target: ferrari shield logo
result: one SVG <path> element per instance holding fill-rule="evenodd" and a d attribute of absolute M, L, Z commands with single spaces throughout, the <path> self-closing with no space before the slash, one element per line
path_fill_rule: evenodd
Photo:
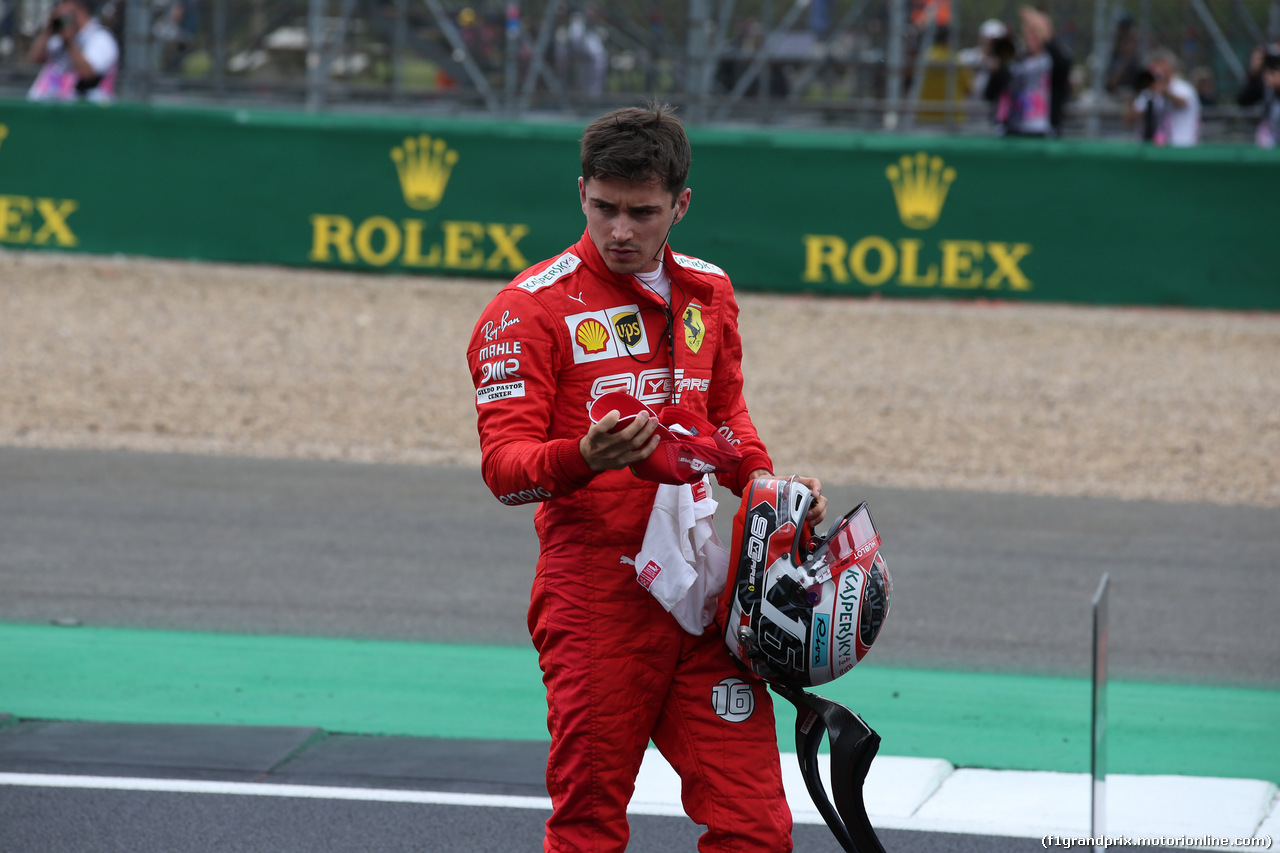
<path fill-rule="evenodd" d="M 700 306 L 692 302 L 685 310 L 682 319 L 686 343 L 688 347 L 693 353 L 697 353 L 702 345 L 705 335 L 705 329 Z"/>

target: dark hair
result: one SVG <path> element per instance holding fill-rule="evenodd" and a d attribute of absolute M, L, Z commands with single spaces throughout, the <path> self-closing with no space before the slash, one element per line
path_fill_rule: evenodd
<path fill-rule="evenodd" d="M 619 109 L 597 119 L 587 127 L 581 140 L 582 177 L 587 180 L 595 178 L 614 178 L 638 182 L 657 181 L 675 197 L 685 188 L 691 161 L 691 149 L 682 124 L 670 106 L 655 103 L 642 108 L 635 107 Z"/>

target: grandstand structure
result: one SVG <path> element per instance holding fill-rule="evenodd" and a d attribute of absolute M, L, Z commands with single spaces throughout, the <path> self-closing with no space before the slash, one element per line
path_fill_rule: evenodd
<path fill-rule="evenodd" d="M 1019 1 L 1001 0 L 630 0 L 609 3 L 566 0 L 102 0 L 98 13 L 121 41 L 121 93 L 128 101 L 353 111 L 381 111 L 574 121 L 651 96 L 676 104 L 690 124 L 764 125 L 980 135 L 990 133 L 989 108 L 974 88 L 981 71 L 980 27 L 989 20 L 1005 21 L 1016 35 Z M 1163 48 L 1172 51 L 1203 94 L 1203 141 L 1248 142 L 1256 122 L 1252 112 L 1235 105 L 1252 50 L 1280 39 L 1280 0 L 1034 0 L 1053 19 L 1058 40 L 1074 59 L 1067 136 L 1093 138 L 1132 137 L 1123 115 L 1133 93 L 1114 72 Z M 22 97 L 37 71 L 25 54 L 55 0 L 0 0 L 0 97 Z"/>

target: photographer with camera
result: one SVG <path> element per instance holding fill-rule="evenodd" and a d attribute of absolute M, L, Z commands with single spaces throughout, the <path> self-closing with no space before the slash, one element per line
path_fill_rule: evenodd
<path fill-rule="evenodd" d="M 1020 56 L 1008 35 L 993 39 L 992 50 L 995 64 L 982 96 L 992 105 L 994 127 L 998 136 L 1052 138 L 1061 136 L 1066 104 L 1070 94 L 1071 57 L 1055 36 L 1051 18 L 1029 5 L 1019 9 L 1023 50 Z"/>
<path fill-rule="evenodd" d="M 1272 44 L 1255 47 L 1251 53 L 1247 69 L 1247 77 L 1236 97 L 1237 104 L 1241 106 L 1252 106 L 1263 101 L 1266 93 L 1266 86 L 1263 79 L 1264 71 L 1269 67 L 1277 67 L 1276 63 L 1280 62 L 1280 39 L 1276 39 Z"/>
<path fill-rule="evenodd" d="M 1200 133 L 1200 102 L 1196 87 L 1179 75 L 1177 59 L 1168 50 L 1157 50 L 1148 65 L 1146 73 L 1140 75 L 1137 84 L 1140 90 L 1130 105 L 1127 118 L 1132 125 L 1141 121 L 1141 138 L 1158 146 L 1191 147 L 1198 144 Z"/>
<path fill-rule="evenodd" d="M 53 9 L 44 26 L 33 42 L 28 53 L 29 61 L 43 65 L 28 94 L 28 100 L 70 100 L 83 99 L 99 103 L 108 102 L 113 98 L 119 53 L 119 47 L 115 38 L 93 15 L 91 0 L 60 0 Z"/>

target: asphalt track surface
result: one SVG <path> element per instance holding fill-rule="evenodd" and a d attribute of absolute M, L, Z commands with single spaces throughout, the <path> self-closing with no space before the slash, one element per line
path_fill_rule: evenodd
<path fill-rule="evenodd" d="M 120 627 L 527 645 L 524 616 L 536 544 L 531 531 L 532 509 L 498 505 L 472 470 L 102 452 L 0 449 L 0 622 L 44 624 L 57 621 Z M 1273 688 L 1280 684 L 1280 594 L 1274 576 L 1280 561 L 1280 525 L 1271 509 L 833 487 L 826 490 L 835 512 L 867 499 L 882 531 L 895 583 L 894 610 L 876 651 L 882 663 L 1021 673 L 1086 674 L 1089 666 L 1089 600 L 1104 571 L 1112 576 L 1110 666 L 1116 677 Z M 537 850 L 543 813 L 533 809 L 11 786 L 0 790 L 0 851 L 156 850 L 353 851 Z M 45 725 L 0 754 L 0 771 L 251 781 L 274 769 L 273 782 L 488 793 L 538 791 L 543 744 L 405 740 L 393 756 L 356 741 L 306 753 L 292 765 L 271 739 L 303 733 L 227 731 L 166 729 L 169 749 L 139 758 L 129 745 L 157 743 L 148 727 L 21 723 L 7 729 Z M 884 830 L 885 846 L 894 851 L 1040 850 L 1037 840 Z M 632 851 L 693 849 L 698 829 L 684 818 L 637 816 L 633 820 Z M 838 850 L 824 826 L 797 826 L 797 850 Z"/>
<path fill-rule="evenodd" d="M 530 810 L 258 798 L 188 794 L 141 794 L 133 792 L 63 791 L 28 789 L 17 795 L 21 800 L 0 807 L 6 812 L 45 814 L 44 826 L 14 825 L 0 831 L 6 851 L 151 851 L 171 853 L 385 853 L 526 853 L 539 849 L 544 814 Z M 1042 849 L 1039 840 L 885 830 L 878 833 L 883 846 L 894 853 L 1015 853 Z M 699 829 L 686 819 L 655 816 L 632 816 L 629 852 L 654 853 L 695 850 Z M 841 849 L 824 826 L 798 826 L 793 833 L 794 849 L 806 853 L 838 853 Z"/>
<path fill-rule="evenodd" d="M 74 618 L 88 625 L 528 645 L 525 614 L 537 547 L 530 506 L 510 508 L 495 502 L 475 470 L 303 461 L 0 448 L 0 621 L 35 622 Z M 878 663 L 1087 676 L 1090 665 L 1090 600 L 1104 572 L 1111 577 L 1110 667 L 1112 676 L 1280 688 L 1280 584 L 1280 513 L 1273 509 L 832 486 L 824 489 L 836 514 L 866 499 L 882 532 L 894 582 L 893 611 L 875 651 Z M 722 490 L 718 523 L 726 543 L 732 496 Z"/>

